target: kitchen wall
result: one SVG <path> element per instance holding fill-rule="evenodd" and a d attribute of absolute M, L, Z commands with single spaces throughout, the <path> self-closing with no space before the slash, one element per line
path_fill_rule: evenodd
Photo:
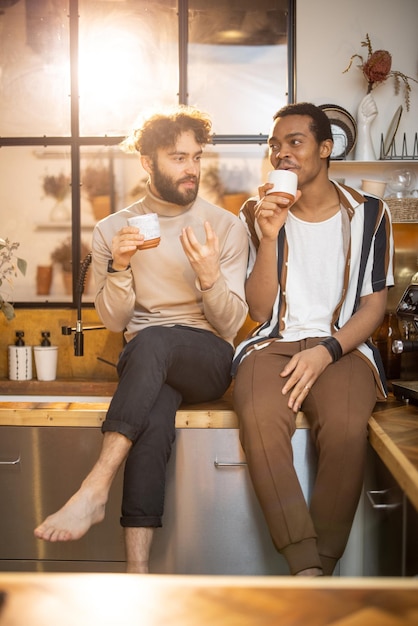
<path fill-rule="evenodd" d="M 367 86 L 361 71 L 356 67 L 357 59 L 348 73 L 343 74 L 353 53 L 367 58 L 367 48 L 362 48 L 361 43 L 368 32 L 371 39 L 373 50 L 384 49 L 392 53 L 392 68 L 417 79 L 418 73 L 418 1 L 413 0 L 296 0 L 296 101 L 310 101 L 316 104 L 336 104 L 345 108 L 355 117 L 359 102 L 366 93 Z M 381 133 L 385 133 L 396 109 L 403 101 L 402 93 L 395 95 L 393 78 L 379 86 L 374 92 L 379 114 L 372 126 L 372 133 L 375 149 L 379 150 Z M 403 111 L 398 133 L 406 132 L 409 139 L 418 131 L 418 84 L 411 82 L 411 107 L 409 112 Z"/>

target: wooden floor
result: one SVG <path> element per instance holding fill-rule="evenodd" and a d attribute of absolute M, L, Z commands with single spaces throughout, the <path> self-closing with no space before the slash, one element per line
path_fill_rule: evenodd
<path fill-rule="evenodd" d="M 0 589 L 4 594 L 4 602 L 0 616 L 0 626 L 127 626 L 285 626 L 418 626 L 418 581 L 411 579 L 302 579 L 287 577 L 218 577 L 146 576 L 127 574 L 4 574 L 0 575 Z"/>

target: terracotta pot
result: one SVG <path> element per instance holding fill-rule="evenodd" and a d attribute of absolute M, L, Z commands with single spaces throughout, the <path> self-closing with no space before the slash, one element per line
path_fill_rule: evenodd
<path fill-rule="evenodd" d="M 97 222 L 102 219 L 111 213 L 111 200 L 110 196 L 106 195 L 104 196 L 96 196 L 91 198 L 90 200 L 94 217 Z"/>
<path fill-rule="evenodd" d="M 225 209 L 237 215 L 238 215 L 240 209 L 242 205 L 248 198 L 250 194 L 244 193 L 236 193 L 232 194 L 225 194 L 222 199 L 222 204 Z"/>
<path fill-rule="evenodd" d="M 52 265 L 47 266 L 37 266 L 36 281 L 36 291 L 37 295 L 49 295 L 52 281 L 53 271 Z"/>

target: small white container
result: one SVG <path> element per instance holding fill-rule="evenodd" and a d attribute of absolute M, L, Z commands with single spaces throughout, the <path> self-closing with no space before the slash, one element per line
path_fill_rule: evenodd
<path fill-rule="evenodd" d="M 386 189 L 386 182 L 382 181 L 373 180 L 367 179 L 362 179 L 362 190 L 366 192 L 366 193 L 370 193 L 379 197 L 383 197 Z"/>
<path fill-rule="evenodd" d="M 287 198 L 292 201 L 295 199 L 297 188 L 298 178 L 295 172 L 288 170 L 274 170 L 269 172 L 268 177 L 268 182 L 274 185 L 273 189 L 268 190 L 267 194 L 276 194 Z"/>
<path fill-rule="evenodd" d="M 56 379 L 58 351 L 58 346 L 35 346 L 33 347 L 35 362 L 37 379 L 41 381 L 51 381 Z"/>
<path fill-rule="evenodd" d="M 9 380 L 32 380 L 32 350 L 31 346 L 23 346 L 9 345 L 8 350 Z"/>
<path fill-rule="evenodd" d="M 144 243 L 137 248 L 140 250 L 158 246 L 160 242 L 160 226 L 158 216 L 156 213 L 146 213 L 148 214 L 139 215 L 129 218 L 128 219 L 128 225 L 139 228 L 140 234 L 144 234 Z"/>

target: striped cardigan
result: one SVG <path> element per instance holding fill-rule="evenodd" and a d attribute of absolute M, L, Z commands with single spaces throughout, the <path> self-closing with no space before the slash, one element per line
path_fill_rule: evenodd
<path fill-rule="evenodd" d="M 372 293 L 393 285 L 393 242 L 390 213 L 386 203 L 375 196 L 363 194 L 357 190 L 332 181 L 338 191 L 342 216 L 342 233 L 345 264 L 342 298 L 333 313 L 332 322 L 334 330 L 341 328 L 352 316 L 358 308 L 361 293 Z M 288 255 L 288 247 L 285 225 L 279 232 L 277 244 L 277 255 L 279 287 L 271 318 L 259 326 L 243 341 L 236 348 L 232 371 L 234 375 L 241 360 L 254 348 L 261 349 L 273 339 L 280 340 L 280 332 L 283 328 L 286 306 L 286 263 Z M 254 216 L 254 209 L 257 199 L 251 197 L 243 206 L 240 212 L 240 217 L 246 226 L 249 238 L 250 248 L 247 276 L 252 273 L 259 243 L 259 236 Z M 385 376 L 379 352 L 369 340 L 356 347 L 359 353 L 373 369 L 377 387 L 377 396 L 380 400 L 386 396 L 387 392 Z"/>

